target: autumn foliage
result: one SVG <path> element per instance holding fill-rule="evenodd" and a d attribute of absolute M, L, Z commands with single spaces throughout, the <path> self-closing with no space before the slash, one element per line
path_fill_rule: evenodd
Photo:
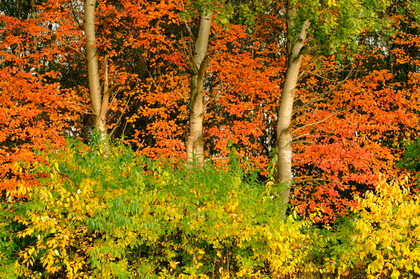
<path fill-rule="evenodd" d="M 26 186 L 6 192 L 7 202 L 3 203 L 0 212 L 0 242 L 1 246 L 0 275 L 4 278 L 89 278 L 93 276 L 104 278 L 135 278 L 142 275 L 151 278 L 287 278 L 361 278 L 407 278 L 420 275 L 418 250 L 419 198 L 408 190 L 406 177 L 389 183 L 381 179 L 372 192 L 368 191 L 365 198 L 356 198 L 356 204 L 351 210 L 352 214 L 334 225 L 320 228 L 311 222 L 300 218 L 295 211 L 285 219 L 277 218 L 278 203 L 271 197 L 274 189 L 270 183 L 261 184 L 256 181 L 257 173 L 244 172 L 233 157 L 229 169 L 224 170 L 208 165 L 199 171 L 186 167 L 174 171 L 173 166 L 149 160 L 120 145 L 111 147 L 109 156 L 105 157 L 96 149 L 72 140 L 59 152 L 53 151 L 43 155 L 45 162 L 32 163 L 33 175 L 45 175 L 37 187 Z M 15 197 L 25 197 L 26 201 Z"/>
<path fill-rule="evenodd" d="M 358 274 L 396 278 L 418 275 L 417 239 L 409 231 L 416 231 L 418 171 L 420 82 L 420 32 L 419 7 L 417 1 L 381 1 L 386 9 L 378 12 L 377 25 L 357 25 L 359 21 L 346 21 L 340 10 L 343 1 L 295 1 L 300 9 L 308 9 L 320 17 L 308 30 L 307 42 L 301 53 L 302 62 L 294 95 L 292 122 L 289 128 L 293 139 L 292 174 L 293 181 L 286 220 L 279 220 L 277 173 L 276 123 L 291 51 L 288 41 L 296 30 L 289 34 L 285 9 L 292 1 L 201 1 L 97 0 L 95 10 L 95 32 L 101 91 L 111 87 L 106 116 L 107 132 L 110 139 L 110 153 L 96 149 L 95 114 L 91 107 L 85 41 L 83 0 L 4 0 L 0 5 L 0 172 L 1 230 L 0 273 L 15 269 L 17 278 L 47 278 L 132 277 L 143 274 L 168 278 L 288 277 L 310 275 L 349 278 Z M 192 103 L 191 95 L 195 47 L 202 11 L 212 10 L 211 29 L 203 70 L 204 163 L 200 167 L 186 161 Z M 385 240 L 385 231 L 394 231 Z M 112 146 L 116 140 L 124 145 Z"/>
<path fill-rule="evenodd" d="M 406 143 L 414 140 L 418 135 L 418 59 L 418 26 L 412 10 L 390 10 L 394 31 L 387 35 L 367 34 L 360 39 L 361 49 L 356 55 L 320 56 L 310 50 L 306 53 L 296 94 L 293 128 L 294 148 L 293 170 L 295 179 L 293 203 L 305 214 L 322 211 L 328 221 L 338 214 L 345 213 L 354 193 L 362 193 L 376 184 L 379 172 L 390 178 L 402 172 L 394 166 L 401 158 Z M 97 43 L 101 77 L 104 82 L 105 58 L 107 59 L 109 86 L 115 86 L 110 101 L 107 118 L 109 136 L 122 139 L 140 154 L 155 158 L 185 159 L 185 142 L 188 130 L 190 70 L 194 30 L 198 15 L 188 1 L 157 2 L 151 1 L 97 1 Z M 6 9 L 0 16 L 3 22 L 1 38 L 2 142 L 2 188 L 13 188 L 21 177 L 13 167 L 15 159 L 32 158 L 32 151 L 43 147 L 48 142 L 61 145 L 64 136 L 77 137 L 87 142 L 92 132 L 93 116 L 89 106 L 86 65 L 84 54 L 82 2 L 59 0 L 28 4 L 26 13 Z M 286 46 L 280 38 L 284 33 L 286 20 L 269 11 L 251 20 L 254 25 L 245 25 L 246 21 L 232 12 L 227 16 L 220 7 L 212 26 L 204 90 L 205 102 L 204 126 L 205 157 L 216 164 L 224 164 L 233 148 L 245 167 L 258 169 L 263 177 L 270 179 L 269 167 L 275 147 L 275 121 L 286 64 Z M 224 16 L 231 21 L 227 25 Z"/>

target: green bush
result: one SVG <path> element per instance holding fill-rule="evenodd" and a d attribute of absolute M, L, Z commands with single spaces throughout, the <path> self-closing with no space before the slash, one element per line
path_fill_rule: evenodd
<path fill-rule="evenodd" d="M 399 161 L 397 165 L 398 167 L 406 169 L 412 172 L 416 175 L 417 179 L 417 188 L 419 188 L 420 186 L 420 139 L 419 137 L 416 141 L 406 144 L 406 151 L 403 156 L 403 158 Z M 416 190 L 419 191 L 419 189 Z"/>
<path fill-rule="evenodd" d="M 399 167 L 405 168 L 411 171 L 418 172 L 420 172 L 420 137 L 417 141 L 410 143 L 406 145 L 406 151 L 404 154 L 403 158 L 398 164 Z"/>
<path fill-rule="evenodd" d="M 6 193 L 7 200 L 0 204 L 0 278 L 379 278 L 413 278 L 420 274 L 420 202 L 418 196 L 412 196 L 401 181 L 388 184 L 383 182 L 377 186 L 376 193 L 369 191 L 363 199 L 358 198 L 352 214 L 335 224 L 319 228 L 293 213 L 284 220 L 280 219 L 278 204 L 273 198 L 272 182 L 264 184 L 243 173 L 234 159 L 228 169 L 218 169 L 210 165 L 199 167 L 179 167 L 165 162 L 151 161 L 136 156 L 122 145 L 111 147 L 108 156 L 77 142 L 70 142 L 65 150 L 45 153 L 46 162 L 32 165 L 33 172 L 39 176 L 40 184 L 35 187 L 22 187 Z"/>
<path fill-rule="evenodd" d="M 7 259 L 1 266 L 3 274 L 12 266 L 25 278 L 141 278 L 227 278 L 231 276 L 247 278 L 270 278 L 272 272 L 280 274 L 292 274 L 299 269 L 299 264 L 306 255 L 304 251 L 307 236 L 301 232 L 308 222 L 296 221 L 291 217 L 284 222 L 277 217 L 277 204 L 271 197 L 272 188 L 249 180 L 245 182 L 240 168 L 235 164 L 227 170 L 217 169 L 210 165 L 202 167 L 175 167 L 163 162 L 151 162 L 138 157 L 122 146 L 113 147 L 109 156 L 105 157 L 95 150 L 73 141 L 64 151 L 50 153 L 46 155 L 48 163 L 34 166 L 36 172 L 44 175 L 39 186 L 32 188 L 22 186 L 17 190 L 8 192 L 8 197 L 25 196 L 28 201 L 18 200 L 2 204 L 2 227 L 5 235 L 3 252 Z"/>

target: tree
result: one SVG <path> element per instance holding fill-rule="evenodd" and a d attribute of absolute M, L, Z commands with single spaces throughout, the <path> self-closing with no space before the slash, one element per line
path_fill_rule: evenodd
<path fill-rule="evenodd" d="M 177 160 L 185 158 L 185 142 L 188 117 L 186 105 L 189 95 L 188 65 L 184 52 L 186 30 L 179 14 L 179 9 L 175 2 L 135 1 L 99 1 L 97 7 L 97 26 L 96 34 L 98 50 L 100 54 L 100 64 L 105 62 L 104 56 L 108 57 L 109 71 L 109 84 L 115 84 L 117 80 L 121 84 L 110 96 L 109 110 L 107 116 L 107 127 L 111 138 L 124 138 L 126 143 L 131 145 L 138 153 L 152 158 L 161 157 L 170 157 Z M 100 69 L 100 76 L 105 76 L 104 70 Z"/>
<path fill-rule="evenodd" d="M 405 141 L 412 141 L 418 136 L 417 117 L 419 108 L 416 102 L 420 77 L 417 72 L 419 36 L 415 10 L 396 1 L 381 17 L 392 18 L 396 32 L 387 37 L 376 32 L 375 17 L 382 9 L 380 0 L 376 8 L 360 1 L 289 1 L 287 10 L 282 1 L 270 2 L 258 17 L 243 17 L 250 4 L 239 1 L 194 1 L 188 4 L 177 1 L 96 0 L 90 23 L 85 23 L 87 43 L 83 34 L 82 2 L 52 0 L 39 2 L 33 7 L 27 0 L 19 18 L 15 0 L 2 3 L 1 60 L 2 126 L 1 140 L 3 174 L 11 179 L 21 176 L 15 157 L 21 159 L 42 145 L 44 140 L 62 142 L 61 134 L 80 138 L 81 131 L 101 127 L 103 134 L 115 138 L 123 138 L 139 154 L 193 161 L 194 157 L 202 164 L 205 155 L 216 164 L 228 163 L 228 155 L 234 149 L 243 166 L 259 168 L 263 181 L 269 176 L 269 154 L 274 148 L 276 119 L 279 125 L 276 144 L 280 150 L 277 181 L 285 184 L 284 193 L 276 188 L 279 202 L 284 205 L 290 200 L 305 216 L 321 210 L 325 220 L 345 212 L 353 194 L 362 193 L 373 186 L 380 172 L 389 176 L 401 174 L 393 165 L 401 158 Z M 88 71 L 93 69 L 93 90 L 88 89 Z M 188 123 L 201 123 L 194 133 Z M 96 97 L 89 108 L 89 90 Z M 203 139 L 188 141 L 201 133 Z M 205 25 L 208 31 L 202 33 L 199 28 Z M 79 116 L 97 121 L 82 121 Z M 30 15 L 31 11 L 37 11 L 37 18 Z M 41 98 L 43 91 L 48 92 L 48 97 Z M 255 20 L 255 25 L 249 25 L 247 20 Z M 194 110 L 194 104 L 201 109 Z"/>
<path fill-rule="evenodd" d="M 206 68 L 209 63 L 207 52 L 211 27 L 213 21 L 212 17 L 216 16 L 216 23 L 228 28 L 236 12 L 236 16 L 247 25 L 251 27 L 257 12 L 261 11 L 262 5 L 257 1 L 250 1 L 244 4 L 241 0 L 228 3 L 228 1 L 217 1 L 213 3 L 206 1 L 193 1 L 192 6 L 199 12 L 200 20 L 197 36 L 194 41 L 193 53 L 191 55 L 191 90 L 189 107 L 190 113 L 190 121 L 189 125 L 190 129 L 186 144 L 187 158 L 187 162 L 192 162 L 196 158 L 198 163 L 202 165 L 204 161 L 203 121 L 204 117 L 204 96 L 203 94 Z M 251 12 L 251 6 L 255 7 L 255 12 Z M 192 31 L 190 35 L 194 38 Z M 221 33 L 219 32 L 215 37 Z"/>
<path fill-rule="evenodd" d="M 204 159 L 203 128 L 204 102 L 203 92 L 204 88 L 205 72 L 208 63 L 207 52 L 208 45 L 212 20 L 212 12 L 208 8 L 202 7 L 202 11 L 200 13 L 200 22 L 197 37 L 194 46 L 194 52 L 192 57 L 191 74 L 191 94 L 189 107 L 190 113 L 190 131 L 186 142 L 187 162 L 193 162 L 195 156 L 198 163 L 203 165 Z"/>
<path fill-rule="evenodd" d="M 83 103 L 77 94 L 61 87 L 58 81 L 61 77 L 59 67 L 63 62 L 68 44 L 64 43 L 68 37 L 77 37 L 77 33 L 68 28 L 68 18 L 65 10 L 61 13 L 50 9 L 49 4 L 34 6 L 42 1 L 1 1 L 0 12 L 1 31 L 0 36 L 0 128 L 0 175 L 2 179 L 0 183 L 0 189 L 13 189 L 23 184 L 28 185 L 33 185 L 37 183 L 34 176 L 25 172 L 33 162 L 42 161 L 42 157 L 38 156 L 35 151 L 50 148 L 59 149 L 64 142 L 64 135 L 73 135 L 73 124 L 79 121 L 80 115 L 83 109 Z M 59 19 L 61 25 L 56 25 L 55 32 L 51 26 Z M 37 17 L 32 16 L 36 12 Z"/>
<path fill-rule="evenodd" d="M 99 54 L 96 44 L 95 21 L 95 10 L 96 0 L 86 0 L 84 4 L 84 28 L 86 36 L 86 55 L 87 61 L 90 96 L 93 112 L 95 116 L 95 127 L 100 135 L 100 140 L 106 148 L 106 144 L 107 136 L 106 116 L 110 94 L 110 90 L 108 86 L 108 68 L 107 61 L 105 58 L 105 75 L 104 94 L 102 95 L 99 72 L 98 58 Z"/>
<path fill-rule="evenodd" d="M 303 22 L 300 33 L 294 43 L 288 40 L 287 44 L 288 64 L 282 91 L 280 105 L 278 111 L 278 118 L 276 128 L 276 145 L 278 156 L 277 182 L 284 188 L 279 195 L 280 203 L 287 205 L 289 199 L 292 180 L 292 148 L 291 121 L 293 111 L 294 95 L 294 91 L 297 84 L 302 57 L 302 51 L 306 41 L 307 32 L 311 22 L 307 19 Z M 288 2 L 286 17 L 287 17 L 287 25 L 289 36 L 295 31 L 296 17 L 297 7 Z"/>
<path fill-rule="evenodd" d="M 366 3 L 362 1 L 329 1 L 325 5 L 321 0 L 302 2 L 290 0 L 285 5 L 280 13 L 286 16 L 287 22 L 287 33 L 286 38 L 288 63 L 284 81 L 282 88 L 283 88 L 278 114 L 276 137 L 277 158 L 278 156 L 276 180 L 280 187 L 278 194 L 279 202 L 284 205 L 284 209 L 280 216 L 285 216 L 286 212 L 286 206 L 289 202 L 290 192 L 292 185 L 292 149 L 291 122 L 293 110 L 294 96 L 294 92 L 297 85 L 300 68 L 304 47 L 307 42 L 307 36 L 311 26 L 313 30 L 313 46 L 325 52 L 325 48 L 321 44 L 326 42 L 327 52 L 337 52 L 343 45 L 355 44 L 355 39 L 365 28 L 373 26 L 373 20 L 380 11 L 384 9 L 387 5 L 386 1 L 375 1 L 372 3 Z"/>
<path fill-rule="evenodd" d="M 363 195 L 367 189 L 372 189 L 380 177 L 390 179 L 403 175 L 407 171 L 395 167 L 405 150 L 404 143 L 414 141 L 419 134 L 418 101 L 418 91 L 416 85 L 419 79 L 414 66 L 418 60 L 418 55 L 414 46 L 419 37 L 416 20 L 411 16 L 415 14 L 408 5 L 401 10 L 395 8 L 400 6 L 395 3 L 386 12 L 386 17 L 392 18 L 391 34 L 381 34 L 369 32 L 361 34 L 358 39 L 359 50 L 347 66 L 340 60 L 333 57 L 324 57 L 320 66 L 308 65 L 313 61 L 313 57 L 305 56 L 303 60 L 303 74 L 296 91 L 296 103 L 299 107 L 294 112 L 294 139 L 299 138 L 293 143 L 294 152 L 293 167 L 294 181 L 291 204 L 296 205 L 304 216 L 317 215 L 317 220 L 329 221 L 346 213 L 354 195 Z"/>
<path fill-rule="evenodd" d="M 237 156 L 241 159 L 243 167 L 257 169 L 266 177 L 269 160 L 269 156 L 273 135 L 276 104 L 278 100 L 279 93 L 278 80 L 279 72 L 284 72 L 284 63 L 278 56 L 278 46 L 271 35 L 274 28 L 281 28 L 282 23 L 278 19 L 264 15 L 257 19 L 252 31 L 247 30 L 248 26 L 240 24 L 231 24 L 227 30 L 221 27 L 215 27 L 218 36 L 212 41 L 211 52 L 218 54 L 213 56 L 209 69 L 209 88 L 205 119 L 206 125 L 206 139 L 205 143 L 209 151 L 210 156 L 216 164 L 223 164 L 228 163 L 230 153 L 235 150 Z"/>

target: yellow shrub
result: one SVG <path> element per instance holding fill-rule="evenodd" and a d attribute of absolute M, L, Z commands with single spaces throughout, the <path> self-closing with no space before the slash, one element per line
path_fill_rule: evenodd
<path fill-rule="evenodd" d="M 353 231 L 345 231 L 347 243 L 341 249 L 341 256 L 337 255 L 339 264 L 338 268 L 341 274 L 350 266 L 362 268 L 366 274 L 366 278 L 376 278 L 381 275 L 391 278 L 410 278 L 415 274 L 420 275 L 420 200 L 417 195 L 413 196 L 406 187 L 407 180 L 403 179 L 390 182 L 382 181 L 377 186 L 375 192 L 369 190 L 363 198 L 357 198 L 358 205 L 353 210 L 358 216 L 353 223 Z"/>

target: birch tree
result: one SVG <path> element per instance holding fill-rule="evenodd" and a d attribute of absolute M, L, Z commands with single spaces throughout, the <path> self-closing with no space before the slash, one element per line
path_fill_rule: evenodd
<path fill-rule="evenodd" d="M 282 93 L 278 113 L 278 118 L 276 128 L 276 146 L 277 152 L 276 181 L 279 186 L 277 197 L 283 206 L 280 215 L 285 216 L 293 181 L 292 164 L 292 119 L 294 99 L 294 92 L 298 82 L 303 52 L 310 31 L 314 39 L 309 47 L 318 50 L 323 53 L 335 54 L 343 47 L 350 49 L 355 49 L 357 36 L 362 32 L 369 28 L 374 30 L 379 29 L 384 22 L 378 19 L 381 14 L 389 4 L 387 0 L 376 0 L 368 2 L 359 0 L 332 0 L 324 1 L 316 0 L 304 1 L 290 0 L 285 2 L 284 10 L 278 13 L 286 15 L 287 25 L 287 69 L 282 88 Z"/>
<path fill-rule="evenodd" d="M 102 95 L 99 72 L 99 64 L 98 51 L 95 40 L 96 40 L 95 25 L 95 10 L 96 0 L 85 0 L 84 7 L 84 29 L 86 37 L 86 54 L 88 70 L 89 90 L 90 91 L 91 105 L 92 110 L 95 117 L 94 125 L 96 130 L 100 136 L 100 144 L 107 145 L 107 142 L 106 115 L 108 107 L 109 98 L 111 89 L 108 88 L 107 74 L 107 62 L 105 58 L 105 75 L 104 94 Z"/>
<path fill-rule="evenodd" d="M 196 160 L 199 165 L 203 165 L 204 159 L 203 127 L 204 105 L 204 96 L 203 94 L 206 68 L 209 60 L 207 54 L 209 42 L 211 27 L 213 20 L 213 14 L 218 15 L 215 19 L 216 23 L 221 25 L 227 28 L 236 10 L 238 19 L 248 25 L 252 25 L 257 12 L 262 11 L 262 5 L 260 1 L 220 1 L 196 0 L 191 5 L 199 12 L 200 20 L 197 36 L 194 42 L 194 47 L 192 55 L 190 101 L 189 107 L 190 111 L 190 119 L 189 133 L 186 144 L 187 158 L 187 162 L 190 163 Z M 188 26 L 192 37 L 195 37 Z"/>
<path fill-rule="evenodd" d="M 190 108 L 190 130 L 186 145 L 187 155 L 187 162 L 193 162 L 195 156 L 198 164 L 203 164 L 204 160 L 203 128 L 204 102 L 203 91 L 205 76 L 205 70 L 207 66 L 207 52 L 209 40 L 212 18 L 212 12 L 207 9 L 203 9 L 200 14 L 200 21 L 199 30 L 195 41 L 194 50 L 192 61 Z"/>

